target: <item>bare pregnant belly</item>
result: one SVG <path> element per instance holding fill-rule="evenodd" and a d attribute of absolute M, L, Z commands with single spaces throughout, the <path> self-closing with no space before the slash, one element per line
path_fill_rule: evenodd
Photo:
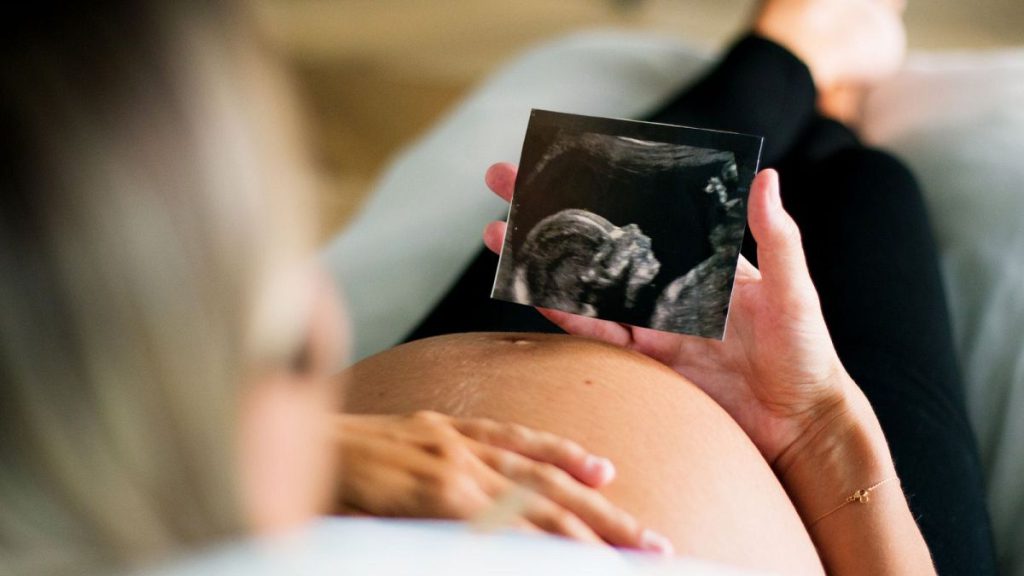
<path fill-rule="evenodd" d="M 360 362 L 350 370 L 345 401 L 347 413 L 405 413 L 427 409 L 458 416 L 484 417 L 518 423 L 564 436 L 615 462 L 619 476 L 603 492 L 613 501 L 674 541 L 678 553 L 789 574 L 822 572 L 809 537 L 784 490 L 761 455 L 735 422 L 713 401 L 689 381 L 647 357 L 598 342 L 558 335 L 477 333 L 437 337 L 403 345 Z"/>

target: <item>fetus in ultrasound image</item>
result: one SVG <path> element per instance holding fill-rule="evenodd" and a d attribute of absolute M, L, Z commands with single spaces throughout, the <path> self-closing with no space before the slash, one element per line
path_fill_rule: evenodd
<path fill-rule="evenodd" d="M 520 258 L 516 265 L 514 281 L 517 300 L 531 302 L 543 302 L 545 306 L 589 316 L 599 316 L 599 310 L 621 307 L 632 308 L 641 289 L 649 285 L 661 267 L 651 248 L 651 240 L 634 224 L 618 227 L 599 215 L 580 209 L 565 209 L 542 220 L 532 228 L 519 252 Z"/>

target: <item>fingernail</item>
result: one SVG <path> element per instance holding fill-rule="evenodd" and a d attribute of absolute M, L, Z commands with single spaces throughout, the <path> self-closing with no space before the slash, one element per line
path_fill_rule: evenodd
<path fill-rule="evenodd" d="M 643 549 L 655 552 L 664 555 L 672 555 L 674 551 L 674 547 L 666 537 L 649 529 L 645 529 L 641 536 L 641 545 Z"/>
<path fill-rule="evenodd" d="M 781 206 L 780 186 L 777 172 L 771 171 L 769 178 L 770 201 L 777 206 Z"/>
<path fill-rule="evenodd" d="M 590 454 L 586 459 L 584 464 L 584 468 L 587 474 L 596 480 L 596 482 L 602 485 L 606 484 L 614 479 L 615 475 L 615 468 L 611 461 L 606 458 L 598 457 Z"/>

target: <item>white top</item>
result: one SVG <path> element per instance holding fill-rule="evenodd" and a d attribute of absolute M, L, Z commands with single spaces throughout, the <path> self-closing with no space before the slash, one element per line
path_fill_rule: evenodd
<path fill-rule="evenodd" d="M 324 518 L 288 540 L 244 542 L 157 570 L 145 572 L 136 576 L 163 576 L 362 575 L 436 575 L 453 576 L 506 575 L 627 575 L 650 576 L 666 574 L 683 574 L 701 576 L 730 576 L 752 573 L 693 559 L 667 559 L 647 554 L 623 552 L 612 548 L 578 543 L 558 537 L 511 532 L 487 534 L 473 532 L 465 523 L 447 521 L 396 520 L 371 518 Z"/>

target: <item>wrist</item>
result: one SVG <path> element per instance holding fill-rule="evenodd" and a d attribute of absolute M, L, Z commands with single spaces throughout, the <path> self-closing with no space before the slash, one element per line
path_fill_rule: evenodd
<path fill-rule="evenodd" d="M 895 470 L 886 440 L 876 417 L 866 398 L 849 376 L 844 374 L 845 381 L 841 385 L 841 393 L 835 403 L 806 435 L 776 460 L 775 471 L 801 516 L 808 523 L 835 506 L 836 501 L 884 480 L 895 477 Z"/>

